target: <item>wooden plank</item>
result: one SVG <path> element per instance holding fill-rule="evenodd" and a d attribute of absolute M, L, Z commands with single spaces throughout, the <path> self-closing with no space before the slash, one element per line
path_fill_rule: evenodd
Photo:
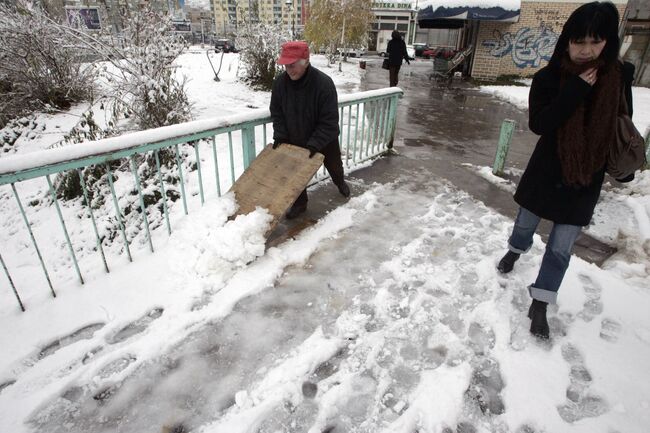
<path fill-rule="evenodd" d="M 297 218 L 283 231 L 276 230 L 274 233 L 266 233 L 272 235 L 267 239 L 266 248 L 276 247 L 284 242 L 297 236 L 304 230 L 315 225 L 318 221 L 311 218 Z M 273 236 L 276 232 L 278 234 Z"/>
<path fill-rule="evenodd" d="M 266 146 L 230 189 L 235 195 L 239 208 L 235 216 L 252 212 L 257 207 L 266 208 L 273 217 L 270 227 L 266 234 L 267 235 L 272 231 L 312 178 L 322 164 L 324 157 L 321 153 L 316 153 L 311 159 L 307 149 L 289 144 L 283 144 L 273 150 L 271 145 Z"/>

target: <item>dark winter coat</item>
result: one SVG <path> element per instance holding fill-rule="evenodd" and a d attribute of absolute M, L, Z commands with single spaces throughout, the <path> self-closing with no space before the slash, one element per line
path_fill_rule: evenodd
<path fill-rule="evenodd" d="M 296 81 L 291 80 L 286 71 L 277 77 L 273 83 L 270 108 L 274 131 L 273 136 L 274 142 L 281 143 L 287 143 L 307 148 L 311 148 L 320 152 L 328 146 L 338 146 L 339 122 L 337 91 L 331 78 L 322 72 L 310 65 L 302 78 Z"/>
<path fill-rule="evenodd" d="M 400 37 L 398 38 L 392 38 L 388 43 L 387 48 L 388 60 L 389 66 L 402 66 L 402 60 L 410 60 L 407 51 L 406 45 L 404 40 Z"/>
<path fill-rule="evenodd" d="M 514 197 L 517 203 L 540 217 L 557 223 L 584 226 L 588 225 L 599 197 L 605 173 L 605 166 L 594 175 L 592 181 L 589 185 L 582 187 L 568 186 L 563 181 L 560 159 L 558 155 L 557 131 L 569 118 L 584 99 L 589 97 L 591 86 L 576 75 L 568 78 L 565 85 L 560 90 L 560 71 L 546 67 L 535 73 L 529 96 L 529 127 L 531 131 L 541 136 L 532 155 L 521 179 Z M 632 112 L 632 101 L 631 84 L 635 67 L 629 63 L 625 63 L 623 69 L 623 78 L 630 116 Z"/>

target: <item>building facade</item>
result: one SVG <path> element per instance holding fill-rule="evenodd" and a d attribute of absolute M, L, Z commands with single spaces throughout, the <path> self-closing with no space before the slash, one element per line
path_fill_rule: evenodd
<path fill-rule="evenodd" d="M 262 22 L 281 26 L 289 32 L 300 34 L 304 28 L 304 24 L 308 18 L 309 5 L 307 0 L 213 0 L 213 11 L 216 30 L 217 34 L 226 37 L 230 37 L 236 34 L 238 27 L 247 23 L 253 23 Z"/>
<path fill-rule="evenodd" d="M 522 0 L 519 21 L 512 23 L 508 23 L 488 21 L 479 21 L 474 24 L 477 26 L 473 40 L 475 47 L 470 74 L 473 78 L 487 80 L 494 80 L 501 76 L 520 76 L 527 77 L 531 76 L 540 68 L 546 65 L 552 54 L 559 35 L 566 20 L 575 9 L 588 1 L 562 0 L 540 1 Z M 628 0 L 612 0 L 623 18 Z"/>
<path fill-rule="evenodd" d="M 415 10 L 411 2 L 391 1 L 380 1 L 373 2 L 371 8 L 374 18 L 371 24 L 371 28 L 369 33 L 368 50 L 384 54 L 387 44 L 391 37 L 391 33 L 395 30 L 399 31 L 403 36 L 408 45 L 412 43 L 415 35 Z"/>

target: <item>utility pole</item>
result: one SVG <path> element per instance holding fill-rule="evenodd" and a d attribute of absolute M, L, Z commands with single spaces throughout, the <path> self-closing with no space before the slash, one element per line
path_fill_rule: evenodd
<path fill-rule="evenodd" d="M 343 21 L 341 37 L 340 45 L 339 64 L 339 72 L 342 72 L 342 58 L 345 54 L 347 57 L 347 55 L 344 51 L 344 39 L 346 20 L 346 16 L 344 13 L 343 17 Z"/>
<path fill-rule="evenodd" d="M 295 38 L 295 21 L 293 11 L 293 0 L 285 0 L 285 4 L 288 10 L 288 19 L 287 25 L 291 24 L 290 31 L 291 29 L 291 39 L 294 40 Z M 290 18 L 291 21 L 289 21 Z"/>

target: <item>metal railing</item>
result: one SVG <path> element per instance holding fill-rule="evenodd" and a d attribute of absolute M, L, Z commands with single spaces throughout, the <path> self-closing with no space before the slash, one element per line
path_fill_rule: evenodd
<path fill-rule="evenodd" d="M 4 226 L 0 259 L 6 279 L 21 309 L 26 310 L 17 287 L 34 286 L 33 269 L 40 267 L 51 295 L 56 298 L 54 286 L 58 279 L 51 277 L 47 258 L 65 243 L 70 259 L 55 263 L 56 271 L 65 275 L 72 267 L 79 282 L 84 285 L 82 268 L 98 267 L 90 262 L 91 253 L 99 255 L 105 272 L 109 272 L 106 248 L 133 261 L 131 247 L 137 238 L 154 253 L 153 233 L 164 224 L 169 235 L 173 232 L 170 214 L 181 212 L 176 203 L 180 198 L 184 215 L 188 215 L 192 203 L 201 207 L 205 202 L 207 185 L 211 185 L 217 198 L 230 187 L 269 141 L 272 134 L 272 121 L 268 110 L 256 110 L 243 114 L 217 119 L 201 120 L 64 147 L 0 158 L 0 211 L 3 215 Z M 402 94 L 402 90 L 391 88 L 346 95 L 339 97 L 340 123 L 339 139 L 344 166 L 349 168 L 383 153 L 392 146 L 398 100 Z M 70 176 L 77 178 L 80 191 L 76 200 L 61 200 L 55 185 Z M 64 240 L 56 238 L 48 223 L 54 218 L 51 206 L 42 206 L 49 201 L 54 207 Z M 3 250 L 18 233 L 21 218 L 24 224 L 25 232 L 18 248 L 10 247 L 10 256 Z M 93 169 L 100 174 L 90 186 L 85 180 L 86 174 Z M 322 180 L 326 175 L 324 168 L 315 176 L 314 181 Z M 122 247 L 115 251 L 118 237 L 122 238 Z M 92 226 L 94 240 L 85 236 Z M 47 248 L 43 248 L 42 238 L 48 239 Z M 201 202 L 189 201 L 197 194 Z M 11 207 L 11 196 L 15 199 L 16 207 Z M 98 225 L 97 214 L 105 219 Z M 22 196 L 29 196 L 27 207 Z M 163 151 L 166 160 L 160 162 Z M 233 146 L 239 140 L 241 147 Z M 84 214 L 78 212 L 80 204 Z M 105 212 L 96 212 L 103 207 Z"/>
<path fill-rule="evenodd" d="M 515 126 L 515 121 L 506 118 L 502 123 L 493 166 L 492 174 L 503 177 L 504 173 L 505 165 Z M 647 127 L 643 134 L 645 145 L 645 155 L 646 163 L 643 165 L 642 170 L 650 169 L 650 127 Z"/>

